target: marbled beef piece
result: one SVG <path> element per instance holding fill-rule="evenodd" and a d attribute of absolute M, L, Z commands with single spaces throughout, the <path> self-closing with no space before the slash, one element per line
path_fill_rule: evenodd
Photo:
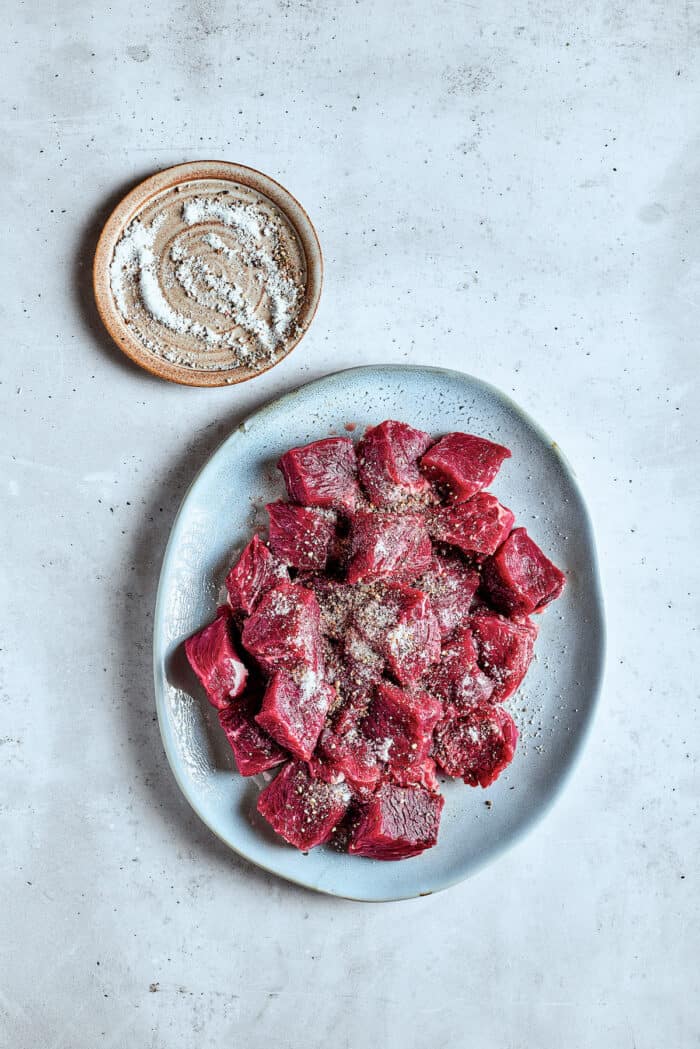
<path fill-rule="evenodd" d="M 468 615 L 473 598 L 479 586 L 480 578 L 478 571 L 466 564 L 458 554 L 435 554 L 432 567 L 414 583 L 415 587 L 426 593 L 430 599 L 431 607 L 437 618 L 442 638 L 447 638 L 458 626 L 464 617 Z"/>
<path fill-rule="evenodd" d="M 259 536 L 254 535 L 242 552 L 226 578 L 226 584 L 230 607 L 234 613 L 250 614 L 254 609 L 259 599 L 273 586 L 287 576 L 286 570 L 271 553 Z"/>
<path fill-rule="evenodd" d="M 219 611 L 215 620 L 185 642 L 185 650 L 189 663 L 204 688 L 210 703 L 218 709 L 222 709 L 243 692 L 248 678 L 248 671 L 234 645 L 231 635 L 231 613 L 224 605 Z"/>
<path fill-rule="evenodd" d="M 354 509 L 360 496 L 355 449 L 351 439 L 342 437 L 332 437 L 303 446 L 291 449 L 283 455 L 278 464 L 278 468 L 282 472 L 290 499 L 302 505 L 335 508 L 348 513 Z"/>
<path fill-rule="evenodd" d="M 318 603 L 313 593 L 305 587 L 287 582 L 282 582 L 271 589 L 262 597 L 255 610 L 245 622 L 242 631 L 242 644 L 266 672 L 271 673 L 281 668 L 292 668 L 300 664 L 319 670 L 321 663 L 320 615 Z"/>
<path fill-rule="evenodd" d="M 439 627 L 429 600 L 422 590 L 399 583 L 387 583 L 358 588 L 359 596 L 354 609 L 352 622 L 357 633 L 363 637 L 370 649 L 379 654 L 399 683 L 408 685 L 418 680 L 430 665 L 439 658 L 440 646 Z"/>
<path fill-rule="evenodd" d="M 483 563 L 483 578 L 485 589 L 492 604 L 504 613 L 526 615 L 542 609 L 561 594 L 565 584 L 565 576 L 545 555 L 536 543 L 530 538 L 523 527 L 514 529 L 494 554 Z"/>
<path fill-rule="evenodd" d="M 536 625 L 529 620 L 513 621 L 483 608 L 470 616 L 469 624 L 474 639 L 479 667 L 493 681 L 494 689 L 491 698 L 493 702 L 503 702 L 516 691 L 525 676 L 533 656 L 534 644 L 538 631 Z"/>
<path fill-rule="evenodd" d="M 494 692 L 495 687 L 493 681 L 479 668 L 476 650 L 470 629 L 462 626 L 443 644 L 439 661 L 430 671 L 422 681 L 422 687 L 443 702 L 446 713 L 458 713 L 470 707 L 489 701 Z"/>
<path fill-rule="evenodd" d="M 301 850 L 306 851 L 327 841 L 344 816 L 351 800 L 351 793 L 346 784 L 332 784 L 313 778 L 307 765 L 302 762 L 291 762 L 284 766 L 278 775 L 259 795 L 257 806 L 258 810 L 276 831 L 290 844 Z"/>
<path fill-rule="evenodd" d="M 394 678 L 403 686 L 410 686 L 418 682 L 429 667 L 440 659 L 440 629 L 429 599 L 422 591 L 399 584 L 401 598 L 395 624 L 388 629 L 380 649 Z"/>
<path fill-rule="evenodd" d="M 322 731 L 315 753 L 310 762 L 310 767 L 315 776 L 330 782 L 346 782 L 353 790 L 372 789 L 380 779 L 381 767 L 374 743 L 365 736 L 356 724 L 342 733 L 328 727 Z"/>
<path fill-rule="evenodd" d="M 511 456 L 510 449 L 474 435 L 455 432 L 446 435 L 435 443 L 421 459 L 421 466 L 426 477 L 446 491 L 449 501 L 456 503 L 463 502 L 490 485 L 505 459 Z"/>
<path fill-rule="evenodd" d="M 291 503 L 279 501 L 266 505 L 269 521 L 269 541 L 272 552 L 284 564 L 305 571 L 319 571 L 324 569 L 333 551 L 336 535 L 336 514 L 330 510 L 300 506 Z"/>
<path fill-rule="evenodd" d="M 514 755 L 518 736 L 517 728 L 510 714 L 501 707 L 486 704 L 477 706 L 457 717 L 448 718 L 439 723 L 435 731 L 433 755 L 439 766 L 450 776 L 462 778 L 467 785 L 487 787 L 494 782 L 511 761 Z"/>
<path fill-rule="evenodd" d="M 386 580 L 411 582 L 427 570 L 432 564 L 432 546 L 422 515 L 415 513 L 359 512 L 351 518 L 350 545 L 350 558 L 346 576 L 348 583 L 371 582 Z"/>
<path fill-rule="evenodd" d="M 438 700 L 424 692 L 404 690 L 384 681 L 377 686 L 374 698 L 369 707 L 367 715 L 360 725 L 366 736 L 377 741 L 378 755 L 393 768 L 422 762 L 430 753 L 433 729 L 442 715 L 442 707 Z"/>
<path fill-rule="evenodd" d="M 380 508 L 400 504 L 408 496 L 419 495 L 428 491 L 430 486 L 418 469 L 418 460 L 432 442 L 430 435 L 401 422 L 387 420 L 374 427 L 368 428 L 358 445 L 357 452 L 359 477 L 363 488 L 372 503 Z"/>
<path fill-rule="evenodd" d="M 237 768 L 242 776 L 252 776 L 275 767 L 288 759 L 288 755 L 254 720 L 259 703 L 244 698 L 219 711 L 219 720 L 233 752 Z"/>
<path fill-rule="evenodd" d="M 390 780 L 400 786 L 418 786 L 435 793 L 439 793 L 439 784 L 436 772 L 436 762 L 430 757 L 424 759 L 421 763 L 394 768 L 387 771 Z"/>
<path fill-rule="evenodd" d="M 490 555 L 497 549 L 511 530 L 515 519 L 513 513 L 505 507 L 490 493 L 481 492 L 468 501 L 457 505 L 430 510 L 426 516 L 426 523 L 430 535 L 435 541 L 452 545 L 470 555 Z"/>
<path fill-rule="evenodd" d="M 335 697 L 335 690 L 324 681 L 318 670 L 301 665 L 291 669 L 279 669 L 273 674 L 265 691 L 260 711 L 256 717 L 256 722 L 280 745 L 297 758 L 308 760 L 312 755 L 330 707 Z"/>
<path fill-rule="evenodd" d="M 402 787 L 392 783 L 384 783 L 378 791 L 361 806 L 359 818 L 354 828 L 348 847 L 349 853 L 379 860 L 399 860 L 416 856 L 436 844 L 444 798 L 440 795 L 416 786 Z"/>

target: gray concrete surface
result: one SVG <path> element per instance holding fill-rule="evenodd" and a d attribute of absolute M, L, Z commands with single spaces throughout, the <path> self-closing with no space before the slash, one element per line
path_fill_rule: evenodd
<path fill-rule="evenodd" d="M 698 494 L 698 321 L 700 317 L 699 8 L 687 2 L 475 3 L 141 1 L 98 5 L 39 1 L 9 6 L 2 35 L 2 516 L 5 527 L 0 675 L 0 1043 L 13 1049 L 284 1047 L 495 1049 L 683 1049 L 698 1045 Z M 188 480 L 227 431 L 253 407 L 310 377 L 360 362 L 407 361 L 461 367 L 503 387 L 548 428 L 576 467 L 597 525 L 610 627 L 608 673 L 602 706 L 584 759 L 563 799 L 527 841 L 471 880 L 440 896 L 396 905 L 359 905 L 316 896 L 264 875 L 232 856 L 189 812 L 166 765 L 155 721 L 150 668 L 151 620 L 159 563 L 171 522 Z M 286 184 L 312 214 L 326 252 L 326 284 L 314 329 L 287 362 L 243 388 L 200 392 L 167 386 L 138 372 L 109 344 L 96 319 L 88 280 L 96 233 L 114 201 L 138 178 L 172 163 L 210 156 L 259 166 Z"/>

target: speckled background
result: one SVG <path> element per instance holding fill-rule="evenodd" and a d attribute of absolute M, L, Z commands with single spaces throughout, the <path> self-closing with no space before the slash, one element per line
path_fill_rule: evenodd
<path fill-rule="evenodd" d="M 539 1049 L 684 1049 L 698 1044 L 697 621 L 697 343 L 700 272 L 699 9 L 692 3 L 459 3 L 127 2 L 108 6 L 38 2 L 8 8 L 0 44 L 3 114 L 2 382 L 4 563 L 0 687 L 0 1042 L 15 1049 L 264 1047 Z M 241 417 L 286 388 L 340 367 L 381 361 L 439 364 L 471 371 L 510 392 L 556 438 L 575 467 L 596 522 L 609 620 L 609 669 L 601 708 L 581 767 L 555 810 L 524 843 L 465 884 L 432 898 L 391 905 L 359 905 L 316 896 L 259 873 L 231 855 L 196 818 L 176 788 L 157 733 L 151 682 L 151 619 L 159 564 L 172 520 L 188 480 Z M 96 235 L 112 204 L 139 178 L 167 164 L 212 156 L 262 168 L 288 186 L 316 221 L 326 258 L 325 290 L 313 330 L 287 361 L 244 388 L 214 391 L 171 388 L 137 371 L 113 349 L 97 324 L 88 278 Z"/>

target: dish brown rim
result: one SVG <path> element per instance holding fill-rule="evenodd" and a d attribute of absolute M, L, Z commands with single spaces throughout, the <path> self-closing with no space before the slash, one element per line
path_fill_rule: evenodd
<path fill-rule="evenodd" d="M 306 211 L 291 193 L 271 177 L 253 168 L 227 161 L 193 161 L 169 167 L 139 182 L 117 205 L 107 220 L 98 240 L 93 263 L 93 289 L 98 312 L 107 331 L 119 348 L 133 361 L 151 374 L 175 383 L 198 387 L 220 387 L 245 382 L 269 370 L 289 355 L 307 332 L 316 313 L 323 281 L 323 257 L 317 233 Z M 218 371 L 200 370 L 168 362 L 146 349 L 129 331 L 129 327 L 114 302 L 109 279 L 109 268 L 115 246 L 126 226 L 152 197 L 179 184 L 205 178 L 218 178 L 247 186 L 267 197 L 284 215 L 295 231 L 304 252 L 307 276 L 306 289 L 296 333 L 286 344 L 284 351 L 275 361 L 261 368 L 234 368 Z"/>

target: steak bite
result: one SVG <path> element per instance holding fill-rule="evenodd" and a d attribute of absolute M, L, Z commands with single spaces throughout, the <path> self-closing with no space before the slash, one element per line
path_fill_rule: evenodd
<path fill-rule="evenodd" d="M 545 555 L 536 543 L 530 538 L 523 527 L 514 529 L 496 552 L 485 561 L 483 568 L 483 580 L 490 601 L 497 608 L 507 614 L 529 614 L 542 609 L 561 594 L 565 584 L 565 576 Z"/>
<path fill-rule="evenodd" d="M 387 583 L 361 588 L 354 612 L 353 621 L 357 633 L 364 639 L 367 646 L 382 657 L 382 667 L 385 660 L 394 676 L 404 685 L 418 680 L 430 664 L 439 658 L 439 628 L 429 600 L 422 591 L 401 583 Z"/>
<path fill-rule="evenodd" d="M 286 576 L 286 571 L 273 555 L 258 535 L 254 535 L 242 552 L 226 578 L 226 585 L 230 607 L 235 612 L 250 614 L 254 609 L 257 602 L 264 593 Z"/>
<path fill-rule="evenodd" d="M 243 692 L 248 678 L 248 672 L 235 647 L 230 633 L 231 619 L 230 611 L 224 606 L 219 611 L 215 620 L 185 641 L 185 652 L 190 665 L 204 688 L 210 703 L 218 709 L 222 709 Z"/>
<path fill-rule="evenodd" d="M 334 508 L 347 512 L 354 510 L 360 496 L 355 449 L 351 438 L 331 437 L 304 446 L 290 449 L 279 460 L 278 467 L 284 478 L 290 499 L 301 505 Z"/>
<path fill-rule="evenodd" d="M 438 764 L 448 775 L 462 778 L 467 785 L 487 787 L 494 782 L 511 761 L 514 755 L 518 736 L 518 730 L 510 714 L 501 707 L 490 705 L 480 705 L 457 717 L 444 719 L 437 727 L 435 732 L 433 754 Z"/>
<path fill-rule="evenodd" d="M 362 806 L 348 846 L 348 853 L 380 860 L 397 860 L 416 856 L 436 844 L 444 798 L 440 795 L 416 786 L 402 787 L 392 783 L 386 783 Z"/>
<path fill-rule="evenodd" d="M 320 617 L 319 606 L 313 593 L 302 586 L 283 581 L 271 589 L 262 597 L 255 610 L 245 622 L 242 631 L 242 644 L 268 674 L 282 668 L 292 668 L 300 663 L 318 670 L 320 664 Z"/>
<path fill-rule="evenodd" d="M 474 639 L 479 667 L 493 683 L 494 689 L 491 698 L 493 702 L 503 702 L 515 692 L 525 676 L 533 656 L 534 643 L 537 635 L 537 627 L 530 620 L 514 621 L 481 608 L 470 617 L 470 626 Z"/>
<path fill-rule="evenodd" d="M 479 573 L 464 562 L 458 554 L 435 554 L 432 566 L 414 585 L 429 596 L 432 609 L 436 616 L 442 637 L 446 638 L 455 630 L 469 611 L 471 603 L 480 583 Z"/>
<path fill-rule="evenodd" d="M 341 733 L 329 728 L 323 730 L 310 766 L 314 775 L 329 782 L 347 782 L 353 790 L 371 789 L 375 787 L 380 778 L 381 768 L 374 745 L 355 725 Z"/>
<path fill-rule="evenodd" d="M 418 469 L 418 460 L 432 442 L 430 435 L 401 422 L 389 420 L 367 429 L 357 448 L 359 478 L 365 492 L 374 506 L 387 507 L 399 503 L 408 496 L 421 494 L 429 491 L 429 485 Z"/>
<path fill-rule="evenodd" d="M 345 784 L 331 784 L 312 777 L 307 765 L 302 762 L 291 762 L 284 766 L 273 781 L 259 795 L 257 805 L 258 810 L 276 831 L 290 844 L 301 850 L 306 851 L 328 840 L 345 814 L 351 799 L 351 792 Z"/>
<path fill-rule="evenodd" d="M 392 674 L 401 685 L 408 686 L 416 683 L 431 665 L 440 659 L 440 632 L 437 619 L 431 607 L 429 598 L 419 590 L 401 586 L 401 601 L 395 623 L 388 631 L 381 649 Z"/>
<path fill-rule="evenodd" d="M 410 692 L 383 681 L 377 686 L 374 699 L 361 726 L 366 736 L 377 741 L 378 755 L 393 768 L 422 762 L 430 753 L 432 732 L 442 714 L 442 707 L 438 700 L 424 692 Z"/>
<path fill-rule="evenodd" d="M 418 786 L 435 793 L 439 793 L 439 784 L 436 773 L 436 765 L 434 760 L 428 756 L 420 763 L 398 767 L 389 770 L 389 779 L 401 787 Z"/>
<path fill-rule="evenodd" d="M 421 459 L 421 466 L 426 477 L 446 490 L 449 500 L 455 503 L 463 502 L 491 484 L 505 459 L 511 456 L 510 449 L 474 435 L 455 432 L 446 435 L 435 443 Z"/>
<path fill-rule="evenodd" d="M 330 707 L 335 697 L 335 690 L 322 679 L 317 671 L 308 667 L 299 666 L 293 670 L 281 669 L 276 671 L 271 678 L 264 695 L 260 711 L 256 717 L 256 722 L 279 744 L 297 758 L 308 760 L 312 755 Z"/>
<path fill-rule="evenodd" d="M 454 506 L 440 508 L 429 511 L 426 517 L 426 521 L 429 533 L 434 540 L 455 546 L 465 553 L 473 555 L 490 555 L 497 549 L 511 530 L 515 519 L 513 513 L 505 507 L 490 493 L 480 492 L 468 501 Z"/>
<path fill-rule="evenodd" d="M 471 632 L 468 627 L 462 627 L 443 645 L 439 662 L 431 670 L 423 681 L 423 687 L 443 702 L 448 713 L 461 711 L 472 706 L 489 701 L 494 693 L 494 685 L 490 678 L 480 669 Z"/>
<path fill-rule="evenodd" d="M 250 776 L 260 773 L 278 765 L 287 760 L 288 755 L 255 721 L 256 704 L 249 700 L 242 700 L 219 711 L 219 721 L 233 752 L 237 768 L 242 776 Z"/>
<path fill-rule="evenodd" d="M 285 564 L 301 570 L 316 571 L 324 569 L 333 550 L 336 534 L 336 516 L 333 511 L 296 505 L 288 502 L 279 501 L 267 505 L 269 520 L 269 541 L 272 552 Z"/>
<path fill-rule="evenodd" d="M 351 521 L 350 544 L 350 559 L 346 575 L 348 583 L 371 582 L 382 580 L 403 581 L 411 582 L 429 568 L 432 562 L 432 546 L 422 515 L 414 513 L 402 514 L 366 511 L 355 514 Z"/>

